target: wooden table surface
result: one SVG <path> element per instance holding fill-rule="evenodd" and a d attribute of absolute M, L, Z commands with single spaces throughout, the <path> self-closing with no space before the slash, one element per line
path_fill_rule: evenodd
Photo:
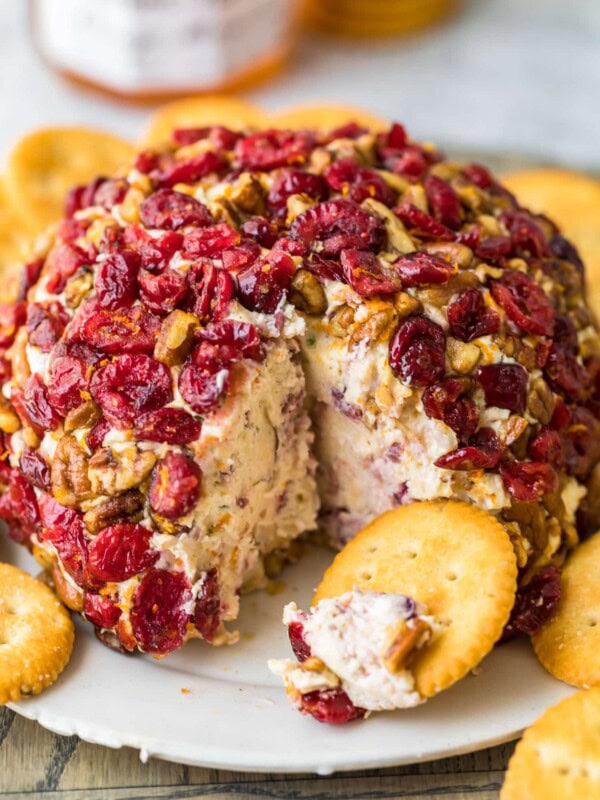
<path fill-rule="evenodd" d="M 384 800 L 403 799 L 420 800 L 497 800 L 505 768 L 514 746 L 510 744 L 467 755 L 417 765 L 340 774 L 325 778 L 309 775 L 265 775 L 188 767 L 152 759 L 146 764 L 142 764 L 136 751 L 128 748 L 113 750 L 81 741 L 77 736 L 65 737 L 54 734 L 4 708 L 0 708 L 0 800 L 138 800 L 161 798 L 228 800 L 335 800 Z"/>

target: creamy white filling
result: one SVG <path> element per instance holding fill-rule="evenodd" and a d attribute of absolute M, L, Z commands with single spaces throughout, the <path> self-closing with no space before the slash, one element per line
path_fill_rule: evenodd
<path fill-rule="evenodd" d="M 354 590 L 339 597 L 321 600 L 308 614 L 298 610 L 294 602 L 284 608 L 283 621 L 285 625 L 298 621 L 303 627 L 303 636 L 311 651 L 311 655 L 323 662 L 325 670 L 307 669 L 290 660 L 268 662 L 271 670 L 284 678 L 287 685 L 300 694 L 318 689 L 341 685 L 355 706 L 369 710 L 389 710 L 414 706 L 423 701 L 415 687 L 414 675 L 405 667 L 392 672 L 385 663 L 385 656 L 403 624 L 417 616 L 426 622 L 434 632 L 438 627 L 432 617 L 424 615 L 424 608 L 403 595 Z M 416 646 L 423 647 L 429 639 L 429 633 L 424 633 Z"/>

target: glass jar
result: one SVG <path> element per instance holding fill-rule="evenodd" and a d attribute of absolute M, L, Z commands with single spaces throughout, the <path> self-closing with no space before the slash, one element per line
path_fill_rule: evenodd
<path fill-rule="evenodd" d="M 297 20 L 297 0 L 29 0 L 31 29 L 35 45 L 45 62 L 66 77 L 121 97 L 139 100 L 151 100 L 187 94 L 238 89 L 268 76 L 283 66 L 291 52 Z"/>

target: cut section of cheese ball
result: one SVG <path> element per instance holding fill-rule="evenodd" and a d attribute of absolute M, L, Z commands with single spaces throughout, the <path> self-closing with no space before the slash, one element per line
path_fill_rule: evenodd
<path fill-rule="evenodd" d="M 175 130 L 171 144 L 140 153 L 129 173 L 73 189 L 67 198 L 65 219 L 49 234 L 47 249 L 24 270 L 19 301 L 0 312 L 0 428 L 3 438 L 0 513 L 15 536 L 51 568 L 61 595 L 120 646 L 159 653 L 176 648 L 191 634 L 217 642 L 228 638 L 221 623 L 236 616 L 239 591 L 262 582 L 264 561 L 273 570 L 294 538 L 314 527 L 317 508 L 313 455 L 317 458 L 322 526 L 337 547 L 382 511 L 413 500 L 455 498 L 486 508 L 507 527 L 516 550 L 523 586 L 541 587 L 577 540 L 575 516 L 600 453 L 598 333 L 583 296 L 582 263 L 576 251 L 547 218 L 530 214 L 481 166 L 449 163 L 433 147 L 410 140 L 401 124 L 379 133 L 351 122 L 328 134 L 303 130 L 232 131 L 221 126 Z"/>

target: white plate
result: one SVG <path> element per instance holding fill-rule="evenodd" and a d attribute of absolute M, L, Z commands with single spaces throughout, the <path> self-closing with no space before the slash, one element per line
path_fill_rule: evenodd
<path fill-rule="evenodd" d="M 55 685 L 38 696 L 11 706 L 15 711 L 60 734 L 77 734 L 84 740 L 113 747 L 127 745 L 140 750 L 142 759 L 152 756 L 194 765 L 249 771 L 330 773 L 336 771 L 415 762 L 468 752 L 513 739 L 546 708 L 574 690 L 549 677 L 538 664 L 527 642 L 515 642 L 498 648 L 484 663 L 477 677 L 469 677 L 425 705 L 412 710 L 376 715 L 369 720 L 338 727 L 320 724 L 295 712 L 288 703 L 280 683 L 266 668 L 266 658 L 290 655 L 286 632 L 280 621 L 282 604 L 291 598 L 308 605 L 312 592 L 332 554 L 316 550 L 284 573 L 285 591 L 272 597 L 263 592 L 243 597 L 240 644 L 218 649 L 194 640 L 181 651 L 159 661 L 146 657 L 121 655 L 98 643 L 88 626 L 78 619 L 76 644 L 70 664 Z M 10 561 L 37 573 L 36 565 L 23 549 L 1 537 L 0 560 Z"/>

